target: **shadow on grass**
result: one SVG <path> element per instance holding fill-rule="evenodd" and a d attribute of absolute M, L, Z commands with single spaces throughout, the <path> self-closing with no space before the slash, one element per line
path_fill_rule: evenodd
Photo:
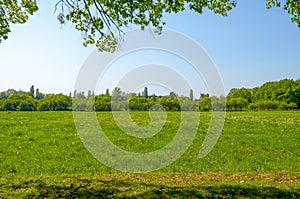
<path fill-rule="evenodd" d="M 67 185 L 49 184 L 44 180 L 28 181 L 17 184 L 6 186 L 4 187 L 6 191 L 10 193 L 8 196 L 21 196 L 24 198 L 300 198 L 300 189 L 289 190 L 272 187 L 265 187 L 249 185 L 245 184 L 241 185 L 218 185 L 206 186 L 202 185 L 196 186 L 176 186 L 156 185 L 140 182 L 133 182 L 113 179 L 94 182 L 88 180 L 84 180 L 77 183 Z M 22 190 L 21 195 L 20 194 L 20 190 Z M 3 188 L 1 192 L 3 193 Z"/>

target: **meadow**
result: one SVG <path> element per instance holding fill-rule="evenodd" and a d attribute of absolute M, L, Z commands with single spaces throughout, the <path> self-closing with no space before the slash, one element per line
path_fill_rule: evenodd
<path fill-rule="evenodd" d="M 300 198 L 300 111 L 266 111 L 248 112 L 227 112 L 225 124 L 221 135 L 215 148 L 205 158 L 198 158 L 199 152 L 209 124 L 211 113 L 207 112 L 200 112 L 200 124 L 195 139 L 186 152 L 176 161 L 168 166 L 157 171 L 139 174 L 125 173 L 111 169 L 98 161 L 87 151 L 80 139 L 75 126 L 72 112 L 0 112 L 0 198 L 81 198 L 102 197 L 109 198 Z M 144 152 L 156 150 L 167 144 L 175 135 L 179 127 L 180 112 L 167 112 L 167 120 L 160 133 L 147 139 L 142 139 L 128 136 L 117 126 L 110 112 L 97 112 L 97 118 L 106 135 L 111 141 L 125 150 L 137 152 Z M 147 125 L 149 121 L 148 112 L 131 112 L 132 118 L 140 126 Z M 191 119 L 199 112 L 189 112 Z"/>

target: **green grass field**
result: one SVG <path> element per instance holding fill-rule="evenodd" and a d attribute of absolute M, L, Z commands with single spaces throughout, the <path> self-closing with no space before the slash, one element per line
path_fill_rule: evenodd
<path fill-rule="evenodd" d="M 144 174 L 137 174 L 123 173 L 112 169 L 97 161 L 84 147 L 77 133 L 71 112 L 0 112 L 0 198 L 58 198 L 79 197 L 88 198 L 92 197 L 125 198 L 300 198 L 300 112 L 227 112 L 225 124 L 222 134 L 217 144 L 211 153 L 203 159 L 198 158 L 199 151 L 207 130 L 210 119 L 210 113 L 200 113 L 200 125 L 195 140 L 183 156 L 170 165 L 160 170 Z M 127 136 L 116 126 L 111 113 L 101 112 L 97 114 L 100 123 L 108 138 L 117 145 L 129 151 L 144 152 L 159 149 L 168 143 L 175 135 L 179 125 L 180 113 L 174 112 L 168 112 L 168 119 L 161 132 L 149 139 L 140 139 Z M 147 112 L 134 112 L 131 117 L 140 125 L 146 125 L 150 120 Z M 190 112 L 191 119 L 198 113 Z"/>

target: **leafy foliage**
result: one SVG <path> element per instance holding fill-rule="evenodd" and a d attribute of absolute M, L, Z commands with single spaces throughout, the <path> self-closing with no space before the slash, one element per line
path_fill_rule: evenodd
<path fill-rule="evenodd" d="M 232 98 L 227 101 L 227 108 L 231 110 L 237 111 L 238 110 L 240 111 L 244 109 L 245 107 L 246 109 L 248 105 L 248 101 L 246 99 L 239 97 L 237 98 Z"/>
<path fill-rule="evenodd" d="M 68 111 L 72 110 L 81 111 L 123 111 L 127 110 L 134 111 L 198 111 L 219 111 L 230 110 L 234 111 L 251 110 L 291 110 L 300 109 L 300 80 L 284 79 L 283 80 L 272 82 L 265 82 L 262 86 L 253 88 L 232 88 L 226 97 L 209 96 L 209 94 L 201 93 L 199 99 L 192 100 L 191 96 L 178 96 L 176 93 L 172 92 L 165 96 L 148 95 L 148 90 L 146 87 L 142 93 L 125 93 L 118 87 L 114 88 L 111 95 L 107 89 L 105 94 L 96 95 L 91 91 L 87 91 L 87 95 L 82 91 L 74 91 L 74 97 L 61 94 L 43 94 L 37 88 L 35 93 L 32 85 L 29 92 L 17 91 L 10 89 L 8 91 L 0 92 L 0 111 L 32 111 L 36 110 L 41 111 Z"/>
<path fill-rule="evenodd" d="M 291 110 L 300 108 L 300 80 L 285 79 L 273 82 L 265 82 L 262 86 L 251 89 L 241 88 L 240 89 L 236 88 L 231 89 L 229 93 L 226 98 L 227 98 L 227 108 L 231 110 L 240 110 L 249 108 L 251 110 Z"/>
<path fill-rule="evenodd" d="M 284 6 L 284 8 L 291 16 L 292 14 L 292 19 L 291 17 L 292 22 L 296 23 L 300 29 L 300 1 L 298 0 L 286 0 L 286 2 Z M 272 6 L 280 7 L 281 5 L 280 1 L 276 0 L 267 0 L 266 2 L 266 6 L 269 10 Z"/>
<path fill-rule="evenodd" d="M 43 111 L 67 111 L 71 110 L 72 104 L 72 98 L 68 96 L 66 96 L 62 94 L 57 94 L 55 95 L 49 95 L 39 101 L 38 108 L 38 110 Z"/>
<path fill-rule="evenodd" d="M 205 9 L 212 11 L 225 17 L 231 9 L 236 6 L 236 0 L 155 0 L 155 1 L 141 0 L 58 0 L 55 6 L 55 11 L 60 10 L 57 18 L 60 24 L 64 24 L 66 20 L 75 25 L 75 29 L 82 33 L 83 37 L 83 45 L 86 46 L 91 44 L 96 46 L 101 51 L 108 51 L 112 52 L 117 49 L 118 38 L 122 35 L 123 29 L 133 24 L 139 27 L 143 30 L 147 27 L 151 27 L 155 29 L 157 33 L 160 33 L 165 23 L 162 19 L 164 14 L 171 13 L 176 13 L 190 9 L 202 15 Z M 8 38 L 11 23 L 25 23 L 28 19 L 28 17 L 38 10 L 36 0 L 0 0 L 0 41 Z M 283 7 L 292 17 L 292 21 L 300 27 L 300 2 L 297 0 L 287 0 Z M 279 0 L 266 0 L 266 6 L 268 9 L 274 6 L 281 7 Z"/>
<path fill-rule="evenodd" d="M 36 0 L 20 0 L 22 1 L 14 0 L 0 0 L 0 43 L 4 38 L 4 40 L 8 39 L 8 35 L 11 30 L 10 29 L 10 23 L 17 24 L 21 24 L 25 23 L 28 19 L 29 15 L 31 15 L 38 10 L 38 8 Z"/>
<path fill-rule="evenodd" d="M 0 108 L 1 109 L 7 111 L 32 111 L 36 110 L 36 107 L 37 101 L 29 95 L 24 93 L 25 94 L 14 93 L 13 95 L 9 96 L 7 100 L 5 100 L 2 104 L 2 108 Z"/>
<path fill-rule="evenodd" d="M 204 8 L 211 10 L 218 14 L 226 16 L 228 11 L 232 9 L 235 5 L 235 2 L 231 0 L 198 1 L 194 0 L 160 0 L 156 1 L 140 0 L 132 0 L 128 1 L 118 0 L 79 0 L 75 1 L 69 0 L 60 0 L 55 7 L 61 6 L 61 11 L 59 15 L 59 21 L 64 23 L 64 16 L 69 21 L 74 24 L 77 30 L 83 33 L 84 37 L 84 45 L 95 44 L 100 51 L 113 51 L 116 49 L 118 40 L 117 38 L 122 32 L 123 28 L 131 24 L 135 24 L 143 30 L 147 27 L 154 27 L 157 33 L 160 33 L 165 22 L 162 21 L 163 14 L 168 13 L 176 13 L 182 11 L 187 7 L 199 13 L 202 13 Z"/>

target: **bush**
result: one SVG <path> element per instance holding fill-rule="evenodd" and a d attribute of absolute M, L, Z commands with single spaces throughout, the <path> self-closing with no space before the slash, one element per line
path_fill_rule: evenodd
<path fill-rule="evenodd" d="M 248 101 L 246 99 L 242 98 L 238 97 L 240 98 L 231 98 L 227 100 L 227 109 L 237 111 L 237 110 L 241 111 L 246 108 L 247 108 L 248 104 Z"/>
<path fill-rule="evenodd" d="M 37 100 L 36 100 L 27 94 L 23 94 L 15 93 L 14 94 L 8 97 L 7 99 L 2 102 L 2 106 L 5 111 L 35 111 L 36 109 L 37 104 Z"/>
<path fill-rule="evenodd" d="M 248 107 L 250 110 L 292 110 L 297 108 L 297 104 L 295 103 L 289 103 L 285 102 L 273 101 L 267 100 L 269 101 L 259 101 L 255 103 L 251 103 Z"/>

